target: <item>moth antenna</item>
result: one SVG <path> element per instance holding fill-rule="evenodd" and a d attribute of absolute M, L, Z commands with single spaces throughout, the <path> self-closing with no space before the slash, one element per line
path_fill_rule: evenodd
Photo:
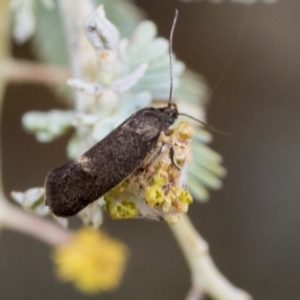
<path fill-rule="evenodd" d="M 211 125 L 201 121 L 198 119 L 187 114 L 183 113 L 178 113 L 178 115 L 184 116 L 189 118 L 199 123 L 204 127 L 209 130 L 214 132 L 223 134 L 227 135 L 231 135 L 231 133 L 224 131 L 218 129 Z"/>
<path fill-rule="evenodd" d="M 173 23 L 171 29 L 169 39 L 169 60 L 170 80 L 170 90 L 169 97 L 168 106 L 170 106 L 172 98 L 173 86 L 173 65 L 172 52 L 173 36 L 177 20 L 178 16 L 178 11 L 176 8 L 175 13 L 175 15 L 173 21 Z M 199 123 L 209 130 L 212 131 L 224 134 L 228 134 L 228 133 L 217 129 L 212 126 L 205 123 L 187 114 L 181 113 L 177 114 L 180 115 L 185 116 Z"/>
<path fill-rule="evenodd" d="M 239 32 L 238 38 L 235 44 L 235 46 L 230 58 L 221 76 L 215 86 L 206 98 L 210 98 L 218 87 L 225 76 L 231 64 L 236 53 L 245 27 L 250 10 L 250 6 L 249 6 L 245 14 L 242 26 Z M 231 135 L 232 134 L 225 131 L 220 130 L 211 125 L 201 121 L 187 114 L 181 113 L 178 114 L 189 118 L 199 123 L 209 130 L 215 132 L 227 135 Z M 173 32 L 171 32 L 170 39 L 170 47 L 172 47 L 172 43 L 171 39 Z M 172 31 L 175 29 L 173 28 L 175 24 L 173 24 Z M 170 64 L 171 62 L 171 55 L 170 57 Z M 170 75 L 171 73 L 171 67 L 170 69 Z M 169 100 L 169 104 L 170 102 L 172 100 Z M 176 14 L 175 19 L 177 16 Z"/>
<path fill-rule="evenodd" d="M 250 11 L 251 5 L 249 5 L 246 11 L 243 21 L 242 25 L 238 34 L 237 41 L 236 39 L 235 45 L 228 61 L 220 77 L 215 85 L 208 95 L 207 98 L 207 99 L 211 98 L 223 80 L 229 69 L 237 52 L 240 42 L 242 38 L 247 21 Z"/>
<path fill-rule="evenodd" d="M 176 8 L 175 13 L 175 15 L 173 21 L 169 38 L 169 60 L 170 78 L 170 90 L 169 97 L 168 106 L 170 106 L 172 98 L 173 86 L 173 68 L 172 51 L 173 35 L 175 28 L 176 23 L 177 21 L 178 15 L 178 11 Z"/>

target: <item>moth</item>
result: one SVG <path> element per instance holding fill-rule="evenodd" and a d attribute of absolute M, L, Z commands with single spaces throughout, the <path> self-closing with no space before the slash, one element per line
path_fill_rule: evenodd
<path fill-rule="evenodd" d="M 179 114 L 176 105 L 171 102 L 172 98 L 172 38 L 178 14 L 177 9 L 176 11 L 170 35 L 170 45 L 169 49 L 170 53 L 170 98 L 167 106 L 160 108 L 147 107 L 136 112 L 103 139 L 76 160 L 72 162 L 50 171 L 46 179 L 45 184 L 46 203 L 55 215 L 65 217 L 74 215 L 88 205 L 102 196 L 116 186 L 139 168 L 148 155 L 154 150 L 157 145 L 158 140 L 161 133 L 167 131 L 177 118 Z"/>
<path fill-rule="evenodd" d="M 167 107 L 159 108 L 148 107 L 140 110 L 126 120 L 102 140 L 73 162 L 50 171 L 46 179 L 45 185 L 46 197 L 46 203 L 55 215 L 65 217 L 74 215 L 89 204 L 102 196 L 107 192 L 117 185 L 136 170 L 142 163 L 150 152 L 156 147 L 158 139 L 161 133 L 169 128 L 175 121 L 178 116 L 178 112 L 175 104 L 170 103 Z"/>

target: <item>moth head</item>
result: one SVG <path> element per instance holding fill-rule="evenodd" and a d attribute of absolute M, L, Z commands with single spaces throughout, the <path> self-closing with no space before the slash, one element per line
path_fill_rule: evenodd
<path fill-rule="evenodd" d="M 161 109 L 166 119 L 166 121 L 168 126 L 172 125 L 175 121 L 177 119 L 178 115 L 177 105 L 174 103 L 170 103 L 168 106 Z"/>

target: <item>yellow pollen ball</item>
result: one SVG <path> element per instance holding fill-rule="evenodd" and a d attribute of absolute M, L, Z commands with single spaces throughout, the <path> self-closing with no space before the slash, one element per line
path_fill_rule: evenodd
<path fill-rule="evenodd" d="M 69 243 L 55 247 L 54 252 L 53 259 L 56 266 L 56 271 L 57 275 L 62 281 L 73 282 L 76 287 L 82 291 L 88 293 L 94 293 L 111 290 L 117 287 L 121 280 L 125 267 L 126 260 L 128 252 L 126 246 L 122 243 L 109 237 L 99 230 L 89 229 L 83 229 L 76 233 L 73 238 Z"/>

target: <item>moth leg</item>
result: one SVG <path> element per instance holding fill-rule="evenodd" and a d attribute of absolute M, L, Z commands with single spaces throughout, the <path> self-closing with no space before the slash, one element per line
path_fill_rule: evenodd
<path fill-rule="evenodd" d="M 183 167 L 179 165 L 174 158 L 175 154 L 175 152 L 174 147 L 172 143 L 164 142 L 164 145 L 167 145 L 169 148 L 169 156 L 172 163 L 178 170 L 181 170 L 182 168 Z M 164 131 L 165 136 L 170 136 L 174 133 L 174 129 L 170 129 L 170 128 Z"/>
<path fill-rule="evenodd" d="M 175 159 L 174 161 L 174 157 L 175 153 L 174 149 L 172 145 L 170 145 L 170 149 L 169 154 L 171 160 L 174 166 L 179 170 L 183 169 L 182 168 L 182 166 L 178 165 L 176 161 Z"/>
<path fill-rule="evenodd" d="M 140 167 L 142 169 L 146 169 L 147 166 L 151 165 L 153 161 L 154 161 L 158 158 L 162 151 L 163 146 L 167 146 L 169 149 L 169 156 L 173 165 L 179 170 L 183 169 L 181 168 L 183 167 L 179 165 L 174 158 L 175 154 L 174 148 L 172 144 L 164 141 L 159 141 L 155 148 L 154 149 L 146 158 L 143 162 Z"/>
<path fill-rule="evenodd" d="M 155 160 L 156 160 L 161 153 L 163 147 L 166 143 L 162 141 L 159 141 L 154 149 L 146 158 L 142 163 L 140 167 L 141 169 L 145 169 L 148 166 Z"/>

